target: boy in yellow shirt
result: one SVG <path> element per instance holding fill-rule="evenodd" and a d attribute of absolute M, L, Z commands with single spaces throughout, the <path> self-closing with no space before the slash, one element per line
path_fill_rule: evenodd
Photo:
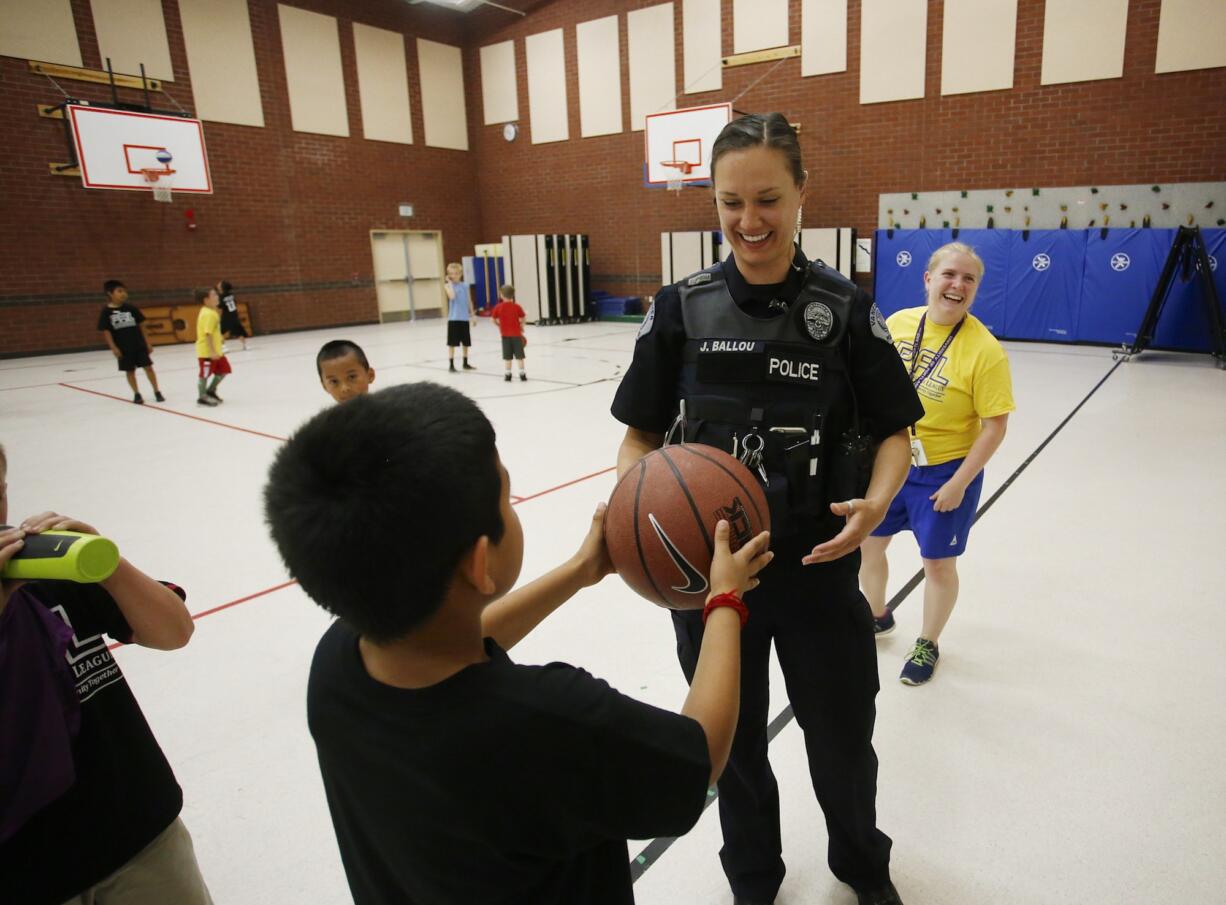
<path fill-rule="evenodd" d="M 197 322 L 196 349 L 199 367 L 198 376 L 198 404 L 213 407 L 224 401 L 215 392 L 222 379 L 233 370 L 223 352 L 223 337 L 220 329 L 219 298 L 216 288 L 199 288 L 194 291 L 195 302 L 202 305 Z"/>

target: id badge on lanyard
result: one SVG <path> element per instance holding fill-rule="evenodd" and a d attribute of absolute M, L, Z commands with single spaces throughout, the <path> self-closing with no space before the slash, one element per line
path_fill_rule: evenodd
<path fill-rule="evenodd" d="M 946 352 L 963 325 L 965 318 L 956 324 L 939 349 L 932 357 L 917 378 L 916 371 L 922 349 L 922 342 L 926 321 L 926 313 L 921 316 L 913 344 L 913 355 L 909 371 L 909 375 L 916 390 L 927 379 Z M 913 424 L 910 429 L 911 437 L 910 443 L 912 464 L 917 467 L 927 465 L 928 461 L 922 442 L 916 432 Z"/>

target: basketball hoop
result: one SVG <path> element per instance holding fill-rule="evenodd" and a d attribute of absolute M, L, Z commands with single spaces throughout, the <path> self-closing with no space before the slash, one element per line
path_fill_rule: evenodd
<path fill-rule="evenodd" d="M 676 174 L 670 176 L 666 184 L 668 192 L 680 192 L 684 187 L 684 182 L 683 177 L 691 173 L 694 165 L 692 162 L 683 160 L 670 160 L 666 161 L 661 161 L 660 165 L 674 169 L 678 171 Z"/>
<path fill-rule="evenodd" d="M 150 187 L 155 201 L 160 202 L 172 202 L 172 181 L 170 177 L 176 172 L 172 169 L 166 168 L 142 168 L 141 173 Z"/>

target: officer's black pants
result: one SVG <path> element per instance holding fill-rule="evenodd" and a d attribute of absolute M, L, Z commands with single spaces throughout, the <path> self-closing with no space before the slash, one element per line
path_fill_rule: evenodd
<path fill-rule="evenodd" d="M 803 730 L 813 787 L 825 816 L 829 837 L 828 862 L 835 877 L 861 891 L 887 881 L 891 839 L 876 828 L 875 795 L 878 762 L 871 743 L 879 685 L 871 612 L 858 587 L 858 551 L 832 564 L 802 566 L 798 560 L 812 548 L 794 541 L 772 543 L 776 558 L 760 576 L 762 584 L 744 597 L 751 614 L 742 634 L 741 711 L 728 765 L 718 783 L 720 815 L 724 841 L 720 856 L 734 895 L 767 903 L 774 899 L 786 871 L 781 855 L 778 787 L 767 758 L 769 655 L 773 639 L 797 723 Z M 703 634 L 700 611 L 673 613 L 680 662 L 688 681 L 693 678 Z"/>

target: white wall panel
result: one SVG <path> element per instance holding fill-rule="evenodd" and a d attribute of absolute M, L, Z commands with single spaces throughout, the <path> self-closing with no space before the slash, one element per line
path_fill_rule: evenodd
<path fill-rule="evenodd" d="M 526 37 L 525 43 L 528 75 L 530 129 L 532 144 L 567 140 L 569 136 L 566 77 L 563 32 L 560 28 Z"/>
<path fill-rule="evenodd" d="M 1044 85 L 1122 77 L 1128 7 L 1128 0 L 1046 0 L 1041 80 Z"/>
<path fill-rule="evenodd" d="M 37 4 L 26 0 L 0 0 L 0 55 L 79 67 L 83 65 L 70 0 L 41 0 Z"/>
<path fill-rule="evenodd" d="M 461 49 L 457 47 L 418 38 L 417 46 L 424 132 L 424 142 L 427 146 L 463 150 L 469 149 Z"/>
<path fill-rule="evenodd" d="M 1160 73 L 1226 66 L 1226 3 L 1221 0 L 1162 0 L 1160 15 L 1155 72 Z"/>
<path fill-rule="evenodd" d="M 289 97 L 292 127 L 297 131 L 348 137 L 349 131 L 337 22 L 335 18 L 278 3 L 283 53 Z"/>
<path fill-rule="evenodd" d="M 788 0 L 733 0 L 733 53 L 737 54 L 788 45 Z"/>
<path fill-rule="evenodd" d="M 801 65 L 801 77 L 847 71 L 847 0 L 802 0 L 801 44 L 802 48 Z"/>
<path fill-rule="evenodd" d="M 205 120 L 251 126 L 264 126 L 264 119 L 247 0 L 179 0 L 179 9 L 197 117 Z"/>
<path fill-rule="evenodd" d="M 484 124 L 489 125 L 515 121 L 519 119 L 515 45 L 513 39 L 480 48 L 480 58 Z"/>
<path fill-rule="evenodd" d="M 920 98 L 924 97 L 927 20 L 927 0 L 861 0 L 861 23 L 860 100 L 862 104 Z"/>
<path fill-rule="evenodd" d="M 682 0 L 683 53 L 683 92 L 696 93 L 722 89 L 722 25 L 720 0 Z"/>
<path fill-rule="evenodd" d="M 580 23 L 576 27 L 581 136 L 585 137 L 619 133 L 623 131 L 622 113 L 619 18 L 615 15 L 596 20 Z"/>
<path fill-rule="evenodd" d="M 941 94 L 949 95 L 1013 88 L 1014 58 L 1016 36 L 1017 0 L 945 0 L 943 25 Z"/>
<path fill-rule="evenodd" d="M 404 37 L 401 33 L 354 23 L 353 32 L 364 138 L 408 144 L 412 142 L 412 130 Z"/>
<path fill-rule="evenodd" d="M 110 57 L 113 72 L 139 75 L 142 62 L 147 76 L 168 80 L 174 78 L 161 0 L 90 0 L 96 34 L 104 69 L 106 59 Z"/>
<path fill-rule="evenodd" d="M 676 85 L 674 37 L 674 3 L 667 3 L 632 11 L 627 14 L 629 77 L 632 131 L 644 130 L 645 115 L 675 109 Z"/>

